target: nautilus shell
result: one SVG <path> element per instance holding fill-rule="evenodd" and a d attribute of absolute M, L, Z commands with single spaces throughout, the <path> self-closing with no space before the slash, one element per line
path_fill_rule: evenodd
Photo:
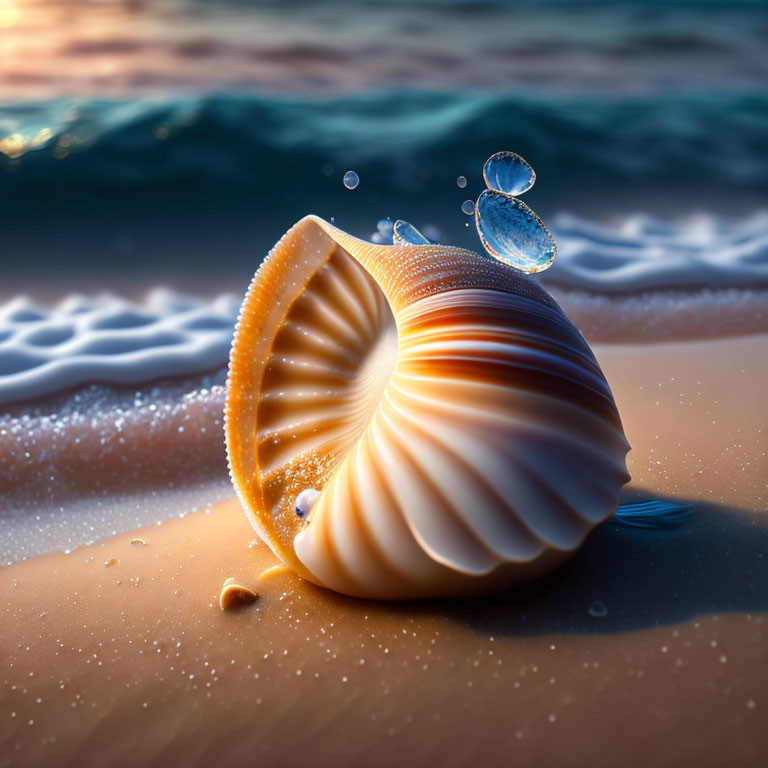
<path fill-rule="evenodd" d="M 314 583 L 349 595 L 385 599 L 445 597 L 491 592 L 538 577 L 562 563 L 577 550 L 591 529 L 614 514 L 622 485 L 629 479 L 624 458 L 629 448 L 610 389 L 587 343 L 549 294 L 528 277 L 489 258 L 462 249 L 433 245 L 377 246 L 352 237 L 314 216 L 299 221 L 277 244 L 257 272 L 243 304 L 232 347 L 226 406 L 226 437 L 232 478 L 253 526 L 283 562 Z"/>

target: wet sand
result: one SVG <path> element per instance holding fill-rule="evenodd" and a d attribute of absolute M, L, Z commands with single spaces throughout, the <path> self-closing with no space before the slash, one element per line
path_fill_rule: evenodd
<path fill-rule="evenodd" d="M 343 599 L 282 572 L 259 583 L 256 575 L 276 561 L 262 544 L 249 549 L 251 531 L 236 500 L 202 513 L 138 532 L 147 545 L 129 543 L 137 534 L 124 534 L 71 554 L 42 557 L 0 571 L 5 617 L 1 654 L 7 662 L 1 702 L 0 739 L 3 765 L 185 764 L 334 765 L 465 765 L 484 759 L 521 765 L 713 765 L 758 763 L 768 747 L 764 711 L 768 705 L 768 625 L 765 612 L 721 612 L 738 595 L 718 594 L 718 579 L 734 577 L 750 592 L 741 570 L 748 565 L 717 535 L 723 511 L 713 512 L 708 534 L 672 533 L 676 544 L 698 549 L 699 569 L 680 573 L 677 555 L 652 535 L 626 531 L 598 535 L 566 571 L 521 593 L 472 602 L 394 605 Z M 217 590 L 230 575 L 260 592 L 259 602 L 238 612 L 222 613 Z M 718 612 L 695 617 L 695 606 L 669 605 L 699 593 Z M 752 599 L 766 609 L 765 566 L 753 585 Z M 604 619 L 589 614 L 596 598 L 608 608 Z M 731 556 L 731 573 L 711 573 L 715 559 L 723 567 Z M 622 617 L 638 628 L 621 633 Z M 689 582 L 704 575 L 702 590 Z M 763 553 L 768 532 L 759 528 Z"/>
<path fill-rule="evenodd" d="M 596 346 L 595 351 L 614 394 L 632 450 L 628 456 L 628 467 L 633 479 L 631 485 L 655 493 L 766 512 L 768 508 L 768 411 L 765 394 L 768 389 L 768 335 L 754 335 L 707 341 L 684 341 L 650 345 L 616 345 Z"/>
<path fill-rule="evenodd" d="M 0 600 L 4 610 L 0 657 L 5 661 L 0 696 L 0 765 L 411 765 L 497 763 L 520 765 L 764 765 L 768 749 L 768 641 L 768 521 L 765 517 L 767 337 L 754 336 L 713 342 L 598 348 L 597 353 L 614 390 L 633 449 L 630 466 L 634 479 L 625 500 L 641 495 L 682 498 L 694 506 L 691 521 L 673 531 L 636 531 L 607 524 L 597 530 L 574 560 L 546 580 L 485 600 L 398 604 L 373 603 L 333 595 L 282 571 L 259 582 L 259 574 L 277 560 L 258 542 L 236 500 L 150 528 L 115 536 L 72 552 L 38 557 L 0 569 Z M 260 593 L 259 601 L 236 612 L 221 612 L 218 591 L 229 576 Z"/>

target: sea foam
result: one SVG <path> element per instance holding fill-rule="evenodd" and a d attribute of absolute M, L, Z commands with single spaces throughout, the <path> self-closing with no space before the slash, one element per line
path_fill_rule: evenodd
<path fill-rule="evenodd" d="M 546 275 L 547 281 L 569 287 L 600 293 L 624 293 L 655 289 L 726 288 L 743 288 L 768 287 L 768 212 L 761 212 L 743 220 L 730 221 L 703 214 L 675 222 L 669 222 L 645 215 L 629 216 L 614 228 L 593 223 L 572 215 L 561 215 L 552 222 L 552 229 L 558 242 L 558 256 Z"/>
<path fill-rule="evenodd" d="M 768 330 L 768 212 L 734 222 L 707 216 L 669 223 L 643 215 L 631 216 L 613 228 L 570 215 L 555 217 L 552 228 L 559 250 L 553 265 L 539 279 L 551 290 L 586 337 L 594 341 L 648 341 L 755 333 Z M 71 295 L 49 309 L 20 296 L 0 307 L 0 404 L 26 401 L 98 382 L 128 387 L 160 379 L 210 372 L 226 364 L 241 297 L 229 293 L 207 300 L 156 287 L 139 303 L 108 294 L 96 296 Z"/>
<path fill-rule="evenodd" d="M 0 404 L 31 399 L 94 382 L 130 385 L 170 376 L 178 376 L 213 370 L 226 362 L 240 299 L 233 295 L 222 295 L 212 300 L 203 300 L 164 289 L 154 289 L 141 304 L 110 295 L 92 297 L 71 295 L 49 310 L 24 297 L 18 297 L 0 308 Z"/>

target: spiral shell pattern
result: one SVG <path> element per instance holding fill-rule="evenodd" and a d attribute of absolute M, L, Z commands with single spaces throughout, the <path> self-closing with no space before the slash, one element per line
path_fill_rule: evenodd
<path fill-rule="evenodd" d="M 628 446 L 609 387 L 587 343 L 549 295 L 528 277 L 473 252 L 433 245 L 379 246 L 357 240 L 313 216 L 298 222 L 275 247 L 257 273 L 245 299 L 232 348 L 226 410 L 226 435 L 232 478 L 254 527 L 280 558 L 308 580 L 349 595 L 385 599 L 446 597 L 495 591 L 540 576 L 573 555 L 592 528 L 614 514 L 622 485 L 629 479 L 624 461 Z M 308 487 L 320 491 L 308 517 L 297 517 L 294 501 Z"/>

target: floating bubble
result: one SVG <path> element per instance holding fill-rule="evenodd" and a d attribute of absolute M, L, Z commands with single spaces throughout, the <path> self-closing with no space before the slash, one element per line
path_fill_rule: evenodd
<path fill-rule="evenodd" d="M 462 204 L 461 209 L 465 214 L 470 215 L 474 214 L 475 208 L 475 203 L 471 200 L 465 200 Z"/>
<path fill-rule="evenodd" d="M 395 245 L 403 246 L 410 245 L 427 245 L 431 244 L 429 240 L 411 224 L 403 220 L 397 220 L 394 225 L 393 234 L 393 241 Z"/>
<path fill-rule="evenodd" d="M 534 185 L 536 177 L 534 170 L 521 156 L 509 151 L 502 151 L 491 156 L 486 162 L 483 169 L 483 174 L 486 184 L 489 189 L 506 193 L 510 195 L 519 195 L 527 191 Z"/>
<path fill-rule="evenodd" d="M 519 200 L 507 194 L 486 189 L 480 196 L 474 213 L 479 236 L 486 251 L 501 262 L 528 274 L 540 272 L 549 267 L 554 260 L 557 250 L 555 242 L 539 217 L 527 206 Z"/>
<path fill-rule="evenodd" d="M 588 610 L 589 615 L 595 618 L 602 618 L 606 617 L 608 613 L 608 609 L 606 605 L 603 601 L 599 600 L 595 600 L 590 606 Z"/>
<path fill-rule="evenodd" d="M 464 189 L 467 185 L 467 180 L 465 176 L 462 175 L 457 178 L 456 182 L 458 187 Z"/>
<path fill-rule="evenodd" d="M 348 189 L 355 189 L 359 184 L 359 177 L 357 173 L 353 171 L 347 171 L 344 175 L 343 180 L 344 186 Z"/>

